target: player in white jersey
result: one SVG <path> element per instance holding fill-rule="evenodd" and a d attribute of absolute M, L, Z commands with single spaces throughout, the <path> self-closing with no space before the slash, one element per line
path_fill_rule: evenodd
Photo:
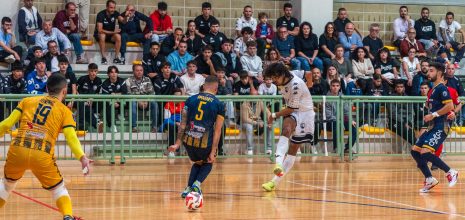
<path fill-rule="evenodd" d="M 299 77 L 289 72 L 285 65 L 278 63 L 273 63 L 264 72 L 264 77 L 271 77 L 274 83 L 278 86 L 282 86 L 281 91 L 287 107 L 280 111 L 271 115 L 268 119 L 268 123 L 272 124 L 274 120 L 280 117 L 284 117 L 282 128 L 282 132 L 276 147 L 276 164 L 273 171 L 275 175 L 272 180 L 262 185 L 262 188 L 266 191 L 273 191 L 283 176 L 290 171 L 295 161 L 297 151 L 302 143 L 313 142 L 314 124 L 315 114 L 313 108 L 312 98 L 306 83 Z"/>

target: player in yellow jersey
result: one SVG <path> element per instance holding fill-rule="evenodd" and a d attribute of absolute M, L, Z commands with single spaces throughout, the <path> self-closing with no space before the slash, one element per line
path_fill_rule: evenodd
<path fill-rule="evenodd" d="M 43 188 L 49 190 L 52 194 L 57 206 L 63 215 L 65 220 L 73 220 L 72 205 L 67 189 L 64 184 L 62 176 L 55 162 L 54 149 L 56 140 L 61 130 L 63 130 L 66 140 L 74 155 L 81 163 L 84 175 L 89 174 L 89 165 L 92 161 L 87 158 L 82 150 L 75 130 L 76 124 L 73 118 L 72 113 L 62 102 L 67 93 L 67 81 L 65 77 L 60 74 L 54 74 L 47 81 L 48 96 L 36 96 L 23 99 L 13 111 L 9 117 L 0 123 L 0 137 L 4 135 L 11 127 L 19 121 L 20 123 L 17 136 L 12 141 L 8 153 L 6 163 L 4 169 L 4 178 L 0 182 L 0 207 L 4 206 L 10 193 L 14 190 L 17 181 L 22 178 L 26 170 L 31 170 L 41 183 Z"/>

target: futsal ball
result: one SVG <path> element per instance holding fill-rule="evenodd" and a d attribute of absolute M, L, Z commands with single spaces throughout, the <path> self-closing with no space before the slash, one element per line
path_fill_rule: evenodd
<path fill-rule="evenodd" d="M 185 200 L 185 204 L 188 210 L 195 210 L 200 209 L 203 205 L 203 199 L 202 195 L 197 192 L 191 192 L 186 196 Z"/>

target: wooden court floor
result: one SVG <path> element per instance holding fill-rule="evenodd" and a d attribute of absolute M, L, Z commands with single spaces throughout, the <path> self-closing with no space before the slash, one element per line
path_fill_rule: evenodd
<path fill-rule="evenodd" d="M 79 163 L 75 161 L 58 161 L 74 204 L 75 215 L 87 220 L 124 219 L 190 219 L 194 220 L 213 219 L 435 219 L 465 219 L 465 179 L 460 179 L 455 188 L 448 188 L 443 172 L 435 171 L 434 176 L 441 182 L 430 194 L 422 195 L 418 192 L 422 185 L 422 177 L 410 158 L 380 157 L 359 158 L 351 163 L 342 163 L 338 159 L 319 157 L 305 157 L 296 162 L 294 169 L 282 182 L 275 192 L 269 193 L 262 191 L 260 185 L 272 177 L 271 170 L 273 164 L 265 158 L 251 159 L 219 159 L 207 181 L 203 184 L 204 198 L 204 207 L 200 211 L 192 212 L 187 211 L 179 194 L 185 186 L 190 166 L 188 159 L 130 160 L 123 166 L 111 166 L 104 160 L 93 165 L 93 174 L 88 177 L 80 176 Z M 28 172 L 18 185 L 16 194 L 12 194 L 8 203 L 0 212 L 0 219 L 33 219 L 48 220 L 61 219 L 60 214 L 54 209 L 54 203 L 49 192 L 42 190 L 38 181 Z M 465 171 L 464 157 L 449 157 L 444 158 L 453 167 Z"/>

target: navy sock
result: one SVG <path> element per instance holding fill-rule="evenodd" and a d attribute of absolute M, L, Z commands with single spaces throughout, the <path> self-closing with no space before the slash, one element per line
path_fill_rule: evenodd
<path fill-rule="evenodd" d="M 188 186 L 192 186 L 192 185 L 195 181 L 199 172 L 200 172 L 201 168 L 201 166 L 195 163 L 192 166 L 191 171 L 190 173 L 188 182 Z"/>
<path fill-rule="evenodd" d="M 431 163 L 439 168 L 445 172 L 449 172 L 450 168 L 443 160 L 432 153 L 426 153 L 421 155 L 422 158 L 426 158 L 424 159 L 431 162 Z"/>
<path fill-rule="evenodd" d="M 200 168 L 200 171 L 198 172 L 196 180 L 200 182 L 200 183 L 204 182 L 207 177 L 211 171 L 212 169 L 212 164 L 210 163 L 203 163 Z"/>
<path fill-rule="evenodd" d="M 412 150 L 411 153 L 412 157 L 414 158 L 417 163 L 417 166 L 421 171 L 425 177 L 426 178 L 431 177 L 432 175 L 430 170 L 427 165 L 427 161 L 426 158 L 422 157 L 422 156 L 419 152 Z"/>

